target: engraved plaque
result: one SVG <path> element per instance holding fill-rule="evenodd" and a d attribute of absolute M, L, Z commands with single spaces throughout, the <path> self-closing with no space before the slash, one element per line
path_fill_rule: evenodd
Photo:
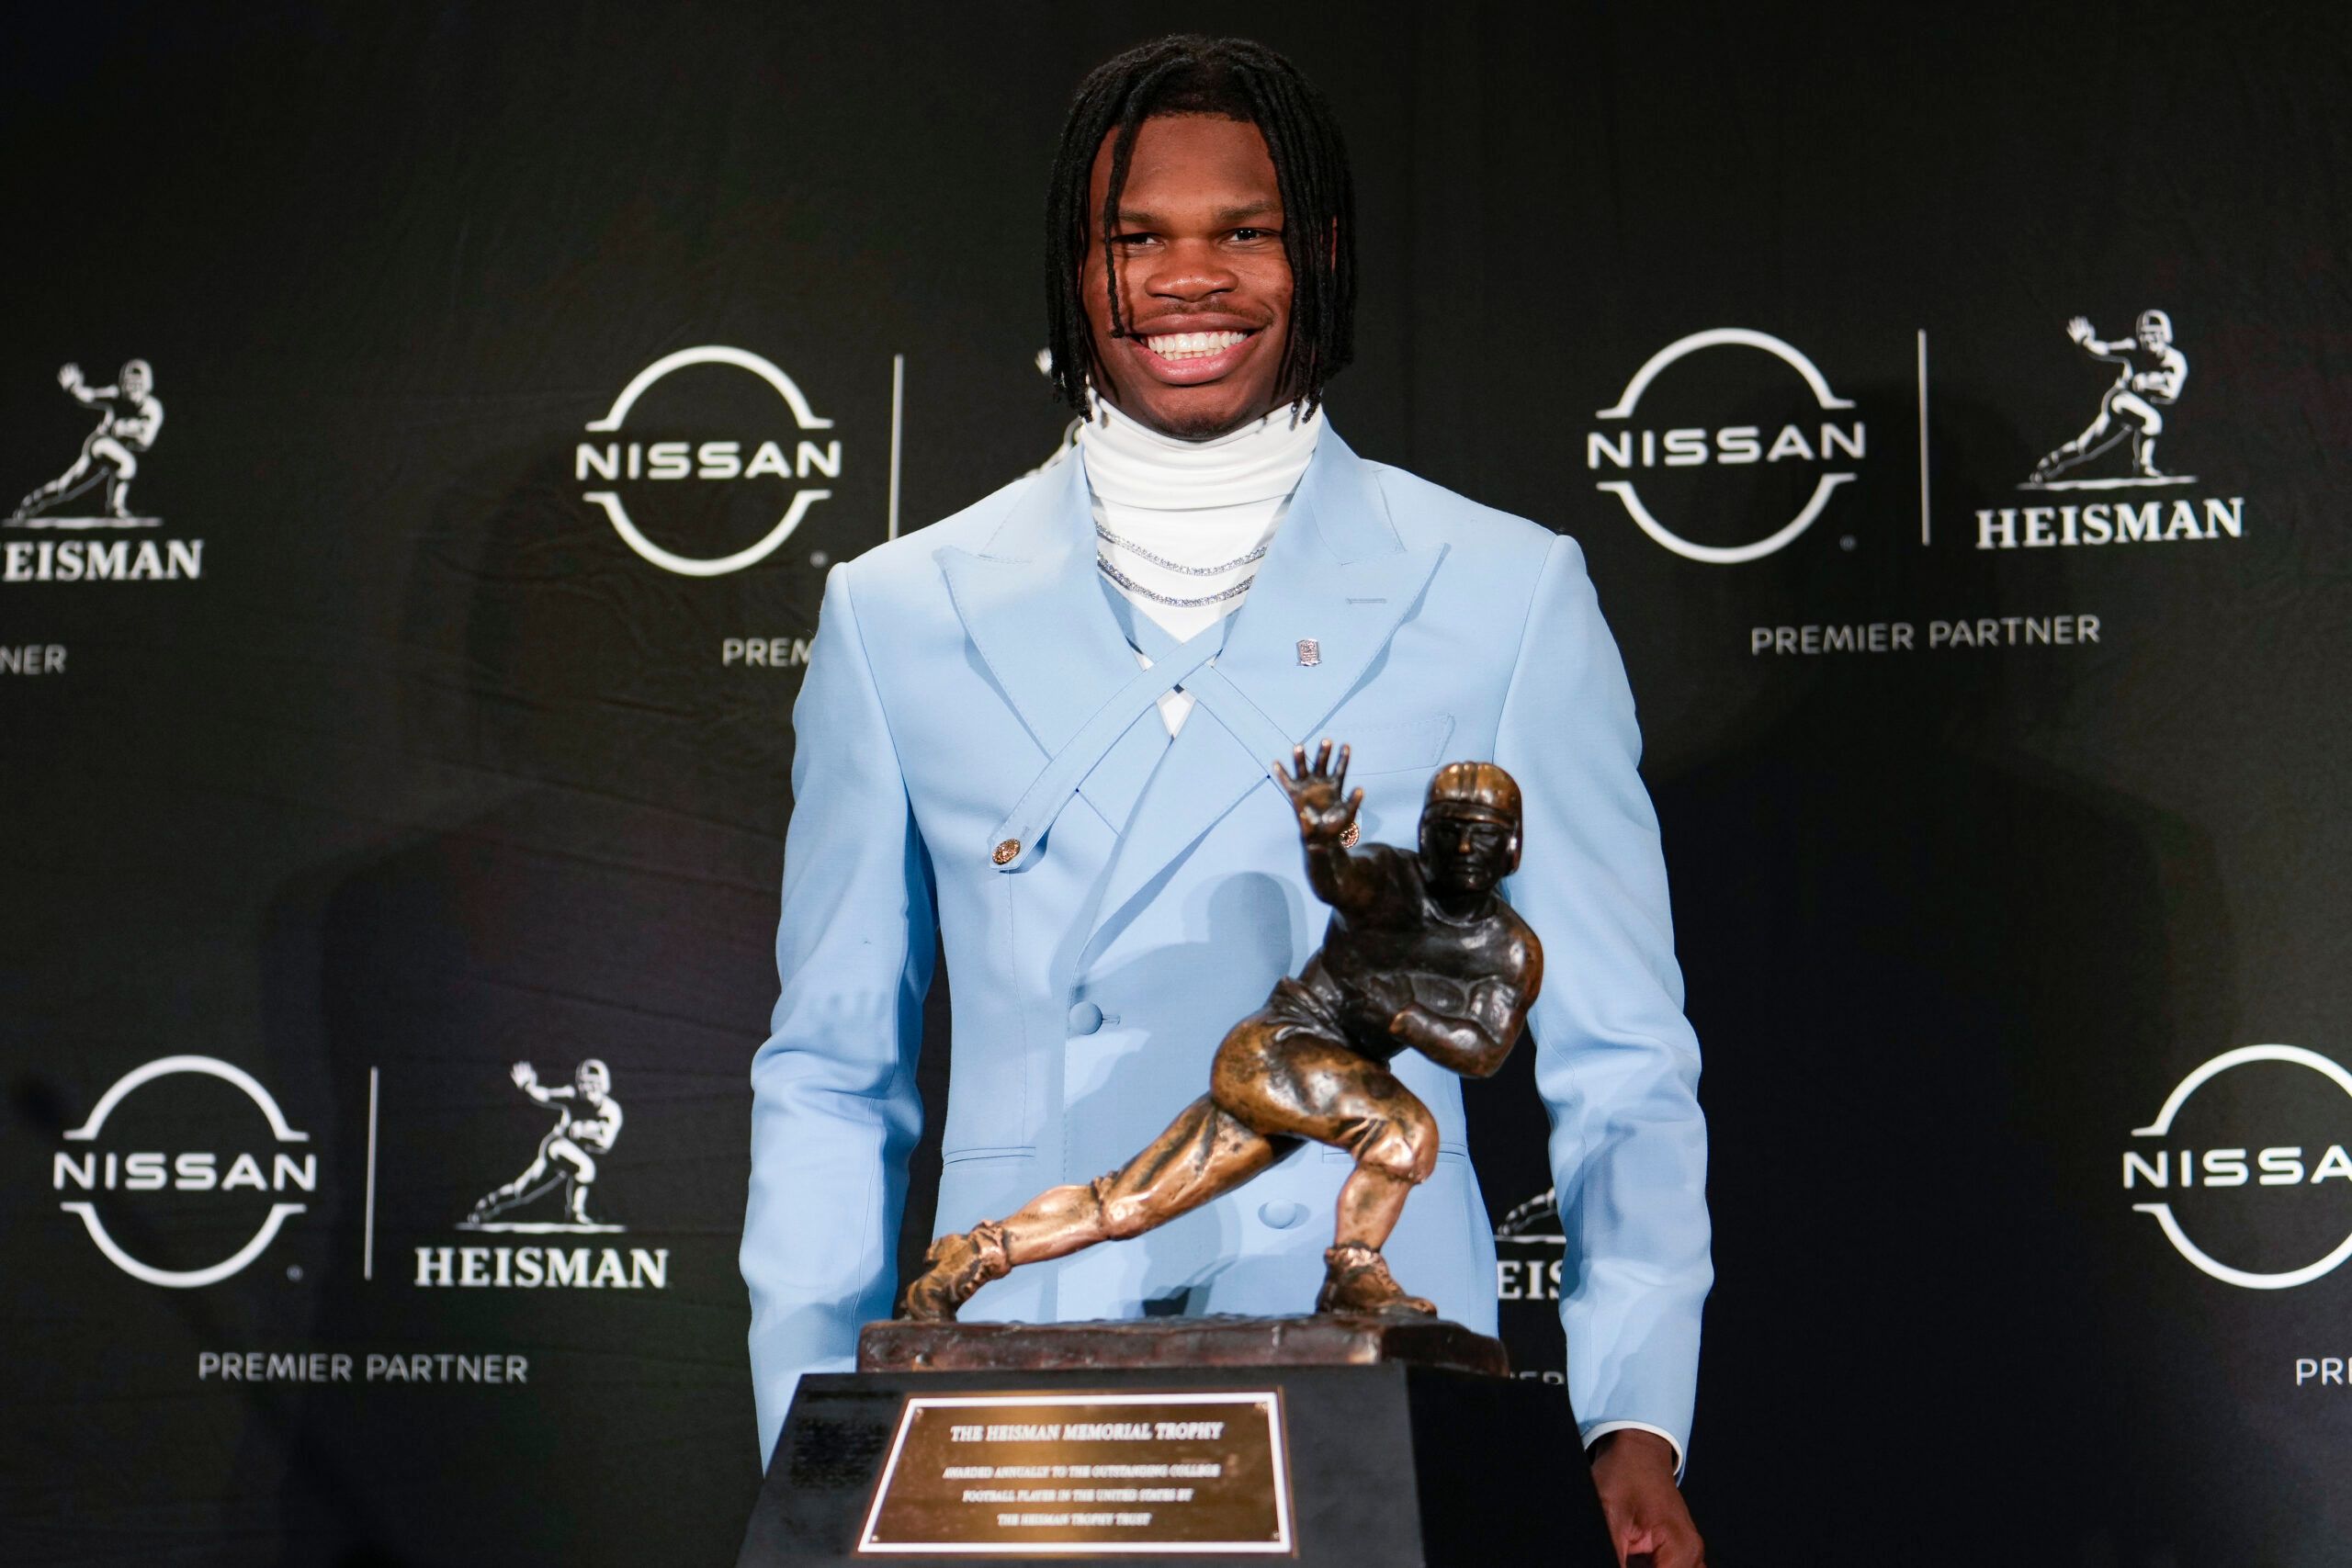
<path fill-rule="evenodd" d="M 1292 1506 L 1279 1392 L 1251 1392 L 908 1396 L 858 1543 L 860 1554 L 944 1553 L 1021 1556 L 1147 1554 L 1287 1553 L 1293 1550 Z"/>

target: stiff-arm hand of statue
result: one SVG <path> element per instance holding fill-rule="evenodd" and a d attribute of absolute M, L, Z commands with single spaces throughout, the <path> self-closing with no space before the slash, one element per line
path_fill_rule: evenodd
<path fill-rule="evenodd" d="M 1302 836 L 1309 842 L 1339 843 L 1355 819 L 1365 793 L 1362 787 L 1344 794 L 1350 750 L 1344 744 L 1338 748 L 1336 771 L 1332 768 L 1333 744 L 1328 738 L 1320 742 L 1311 768 L 1304 745 L 1295 745 L 1289 768 L 1277 760 L 1271 772 L 1296 810 Z"/>

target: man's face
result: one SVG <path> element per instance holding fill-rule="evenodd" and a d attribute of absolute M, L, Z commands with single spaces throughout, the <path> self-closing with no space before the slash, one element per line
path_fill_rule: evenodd
<path fill-rule="evenodd" d="M 119 378 L 120 384 L 126 395 L 134 398 L 145 396 L 152 383 L 149 373 L 144 367 L 134 364 L 124 367 Z"/>
<path fill-rule="evenodd" d="M 1138 128 L 1114 228 L 1122 319 L 1129 335 L 1114 338 L 1099 215 L 1109 186 L 1114 138 L 1107 136 L 1095 158 L 1089 187 L 1090 234 L 1080 281 L 1101 381 L 1096 389 L 1128 416 L 1168 434 L 1198 441 L 1224 434 L 1271 412 L 1287 342 L 1294 283 L 1282 240 L 1283 215 L 1275 171 L 1261 134 L 1253 123 L 1190 114 L 1149 118 Z"/>
<path fill-rule="evenodd" d="M 1420 852 L 1431 886 L 1440 893 L 1483 894 L 1490 890 L 1515 867 L 1515 832 L 1507 825 L 1485 816 L 1449 811 L 1426 811 L 1420 825 Z"/>
<path fill-rule="evenodd" d="M 2136 334 L 2143 349 L 2152 354 L 2157 353 L 2165 346 L 2168 341 L 2166 333 L 2155 322 L 2143 322 L 2138 326 Z"/>

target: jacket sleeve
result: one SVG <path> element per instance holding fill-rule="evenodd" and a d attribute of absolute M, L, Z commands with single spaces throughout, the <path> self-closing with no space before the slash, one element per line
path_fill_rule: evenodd
<path fill-rule="evenodd" d="M 781 987 L 768 1039 L 752 1058 L 752 1177 L 740 1262 L 752 1299 L 751 1354 L 763 1464 L 770 1459 L 800 1372 L 850 1370 L 860 1325 L 889 1314 L 895 1285 L 894 1250 L 922 1111 L 914 1073 L 935 942 L 931 873 L 865 649 L 844 564 L 830 573 L 803 686 L 794 708 L 793 810 L 787 832 L 776 953 Z"/>
<path fill-rule="evenodd" d="M 1569 1395 L 1586 1441 L 1620 1426 L 1649 1427 L 1686 1453 L 1695 1391 L 1702 1304 L 1713 1280 L 1705 1196 L 1705 1128 L 1695 1093 L 1700 1066 L 1697 1041 L 1685 1018 L 1656 813 L 1636 771 L 1641 743 L 1624 670 L 1573 539 L 1553 541 L 1537 582 L 1499 722 L 1496 759 L 1522 787 L 1523 866 L 1504 889 L 1545 945 L 1546 980 L 1532 1011 L 1536 1081 L 1552 1122 L 1548 1150 L 1566 1245 L 1561 1294 Z"/>

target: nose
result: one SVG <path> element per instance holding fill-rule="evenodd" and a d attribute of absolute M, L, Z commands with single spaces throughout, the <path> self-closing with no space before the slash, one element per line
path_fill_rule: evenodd
<path fill-rule="evenodd" d="M 1181 240 L 1170 243 L 1142 282 L 1146 291 L 1155 297 L 1195 303 L 1238 287 L 1238 277 L 1211 241 L 1203 240 Z"/>

